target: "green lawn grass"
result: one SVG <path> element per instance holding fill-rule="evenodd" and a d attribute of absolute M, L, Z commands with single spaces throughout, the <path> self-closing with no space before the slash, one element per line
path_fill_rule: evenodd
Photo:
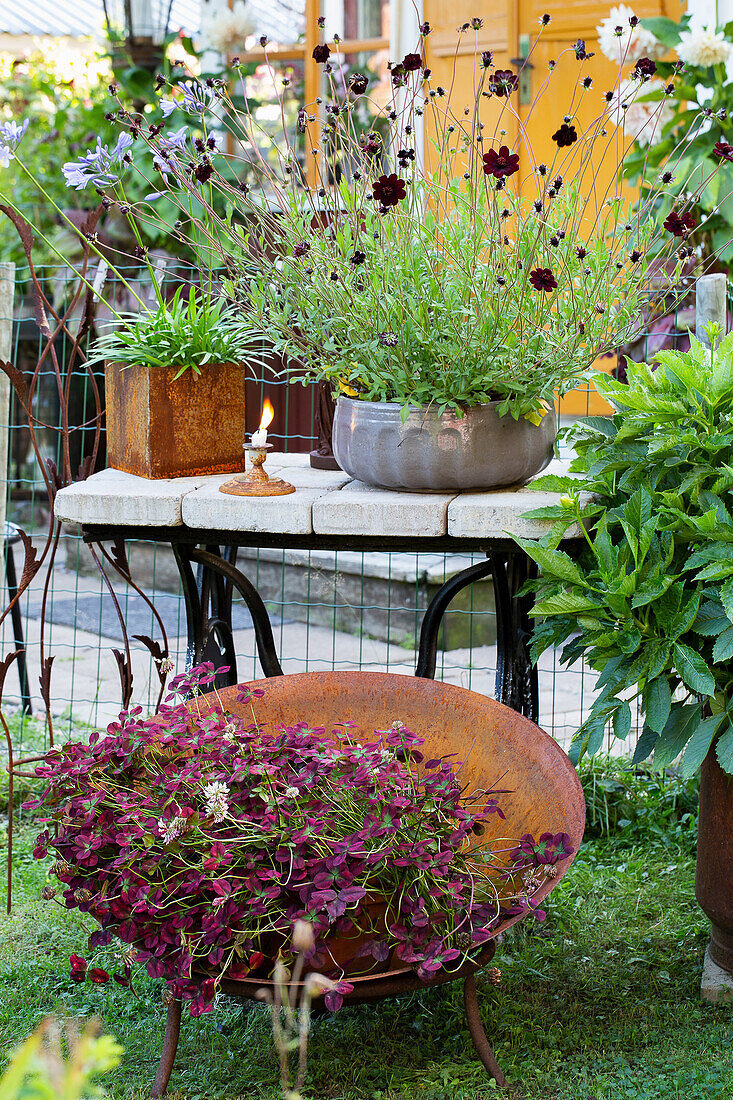
<path fill-rule="evenodd" d="M 697 997 L 708 926 L 694 899 L 694 832 L 683 804 L 670 816 L 671 792 L 653 792 L 652 805 L 635 822 L 611 812 L 612 836 L 586 840 L 570 872 L 552 894 L 545 923 L 527 920 L 499 946 L 495 961 L 504 974 L 501 984 L 478 983 L 486 1028 L 511 1087 L 497 1090 L 475 1058 L 463 1019 L 460 983 L 373 1006 L 350 1009 L 314 1022 L 310 1048 L 307 1096 L 313 1100 L 510 1100 L 729 1100 L 733 1095 L 733 1006 L 703 1005 Z M 143 977 L 137 983 L 137 1000 L 124 990 L 74 985 L 68 978 L 68 954 L 84 952 L 89 927 L 79 915 L 39 900 L 48 864 L 37 864 L 30 855 L 34 830 L 26 825 L 18 835 L 13 915 L 0 918 L 0 1049 L 7 1053 L 47 1012 L 86 1017 L 97 1014 L 126 1048 L 123 1065 L 104 1080 L 114 1100 L 142 1100 L 153 1077 L 164 1029 L 160 984 Z M 217 1011 L 196 1021 L 186 1017 L 169 1095 L 174 1100 L 279 1100 L 278 1071 L 265 1007 L 224 1001 Z M 618 777 L 604 778 L 592 788 L 591 810 L 621 804 L 628 791 L 619 791 Z M 603 822 L 592 812 L 593 833 L 603 832 Z M 644 803 L 644 778 L 633 780 Z"/>

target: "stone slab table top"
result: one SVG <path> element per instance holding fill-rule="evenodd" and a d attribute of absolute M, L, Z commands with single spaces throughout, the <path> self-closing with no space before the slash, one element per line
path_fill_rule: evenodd
<path fill-rule="evenodd" d="M 482 492 L 413 493 L 375 489 L 350 479 L 345 473 L 310 469 L 309 455 L 272 453 L 267 458 L 266 471 L 293 483 L 297 492 L 283 497 L 240 497 L 219 493 L 219 486 L 233 475 L 211 475 L 172 479 L 148 479 L 109 468 L 62 490 L 56 496 L 56 517 L 66 523 L 97 527 L 140 527 L 142 536 L 146 527 L 295 535 L 350 536 L 431 538 L 448 536 L 460 540 L 503 539 L 512 534 L 539 538 L 550 528 L 547 521 L 522 518 L 526 512 L 558 502 L 558 493 L 533 492 L 525 486 Z M 554 460 L 544 473 L 567 474 L 567 460 Z M 572 527 L 565 537 L 577 536 L 580 532 Z"/>

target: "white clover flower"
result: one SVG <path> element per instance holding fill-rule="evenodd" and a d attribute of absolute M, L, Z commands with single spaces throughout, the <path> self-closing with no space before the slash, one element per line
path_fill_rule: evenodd
<path fill-rule="evenodd" d="M 652 33 L 638 24 L 634 27 L 630 26 L 629 19 L 635 16 L 633 9 L 623 3 L 611 8 L 609 15 L 596 27 L 599 49 L 607 58 L 618 63 L 634 63 L 641 57 L 656 59 L 666 56 L 667 48 Z M 622 29 L 621 36 L 617 35 L 615 29 L 619 25 Z"/>
<path fill-rule="evenodd" d="M 662 131 L 665 125 L 675 114 L 669 100 L 638 102 L 646 93 L 661 89 L 665 86 L 662 80 L 654 78 L 642 84 L 632 79 L 626 79 L 621 83 L 617 95 L 611 104 L 611 121 L 624 129 L 625 135 L 636 140 L 642 146 L 658 144 L 662 138 Z"/>
<path fill-rule="evenodd" d="M 170 656 L 165 658 L 154 658 L 159 667 L 161 673 L 166 674 L 172 672 L 176 666 Z"/>
<path fill-rule="evenodd" d="M 214 822 L 221 823 L 227 816 L 229 809 L 228 794 L 229 796 L 229 789 L 226 783 L 216 781 L 204 785 L 203 790 L 206 813 L 213 817 Z"/>
<path fill-rule="evenodd" d="M 733 52 L 733 47 L 726 39 L 723 31 L 715 32 L 698 25 L 693 25 L 687 30 L 681 33 L 680 40 L 676 48 L 679 59 L 688 64 L 706 67 L 728 62 Z"/>
<path fill-rule="evenodd" d="M 204 35 L 207 46 L 221 54 L 228 54 L 245 46 L 246 38 L 253 33 L 254 27 L 245 10 L 245 5 L 241 0 L 237 0 L 232 8 L 219 11 L 211 20 L 205 30 Z"/>
<path fill-rule="evenodd" d="M 222 735 L 223 738 L 228 741 L 232 741 L 236 739 L 237 728 L 234 722 L 230 721 L 225 726 Z"/>
<path fill-rule="evenodd" d="M 169 821 L 161 820 L 158 821 L 157 829 L 163 840 L 163 844 L 169 844 L 183 834 L 186 828 L 186 819 L 180 815 L 172 817 Z"/>
<path fill-rule="evenodd" d="M 294 786 L 289 786 L 284 792 L 286 797 L 291 798 L 297 798 L 300 794 L 300 789 Z"/>

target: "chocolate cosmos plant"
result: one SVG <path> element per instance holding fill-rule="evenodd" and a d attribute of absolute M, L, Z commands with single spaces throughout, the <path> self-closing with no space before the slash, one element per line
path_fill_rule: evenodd
<path fill-rule="evenodd" d="M 532 909 L 541 919 L 534 896 L 572 849 L 564 833 L 512 841 L 488 834 L 503 818 L 497 790 L 464 792 L 453 758 L 423 759 L 422 740 L 398 721 L 363 744 L 351 739 L 348 722 L 329 731 L 309 727 L 306 722 L 270 729 L 225 712 L 214 694 L 175 701 L 214 682 L 214 666 L 207 664 L 172 682 L 173 693 L 156 716 L 143 717 L 139 708 L 123 714 L 106 732 L 50 752 L 37 772 L 48 784 L 35 805 L 48 814 L 33 854 L 43 859 L 51 848 L 58 857 L 51 870 L 62 885 L 63 904 L 92 916 L 102 926 L 90 936 L 91 951 L 110 945 L 113 936 L 128 946 L 128 965 L 113 979 L 129 985 L 131 960 L 144 964 L 149 974 L 166 980 L 172 995 L 191 1002 L 192 1015 L 210 1011 L 221 978 L 268 977 L 278 956 L 287 958 L 294 922 L 308 921 L 315 937 L 306 961 L 336 984 L 326 995 L 327 1007 L 336 1010 L 351 987 L 347 977 L 386 969 L 390 964 L 411 967 L 425 980 L 438 971 L 456 969 L 509 917 Z M 70 978 L 104 984 L 110 973 L 74 954 Z M 250 703 L 253 695 L 243 686 L 239 699 Z"/>
<path fill-rule="evenodd" d="M 649 322 L 649 292 L 667 307 L 683 293 L 682 276 L 699 266 L 700 194 L 714 193 L 719 204 L 728 199 L 726 142 L 701 177 L 688 150 L 705 144 L 711 111 L 705 107 L 687 114 L 637 199 L 625 192 L 620 178 L 628 152 L 635 153 L 624 120 L 643 100 L 646 126 L 632 128 L 635 139 L 655 133 L 680 78 L 678 70 L 651 96 L 655 60 L 635 57 L 634 71 L 626 77 L 628 44 L 620 25 L 617 69 L 611 76 L 579 39 L 548 63 L 540 61 L 546 14 L 523 66 L 533 68 L 534 100 L 520 109 L 519 74 L 496 66 L 492 51 L 479 48 L 483 20 L 477 16 L 459 27 L 455 57 L 462 72 L 442 86 L 427 65 L 429 24 L 422 23 L 414 50 L 390 62 L 387 103 L 379 100 L 364 73 L 343 80 L 340 48 L 318 43 L 312 57 L 323 67 L 320 94 L 288 117 L 285 81 L 266 60 L 281 111 L 281 133 L 265 132 L 258 121 L 246 77 L 168 82 L 159 78 L 159 98 L 140 112 L 112 85 L 109 118 L 120 126 L 120 139 L 111 149 L 100 145 L 63 167 L 70 188 L 96 188 L 104 210 L 117 209 L 137 232 L 146 225 L 171 232 L 202 262 L 208 292 L 226 297 L 250 342 L 259 341 L 287 355 L 289 378 L 330 381 L 334 389 L 367 400 L 463 409 L 496 399 L 498 411 L 538 422 L 558 396 L 587 376 L 596 358 L 635 338 Z M 556 69 L 576 75 L 565 99 L 553 87 Z M 22 159 L 22 133 L 5 137 L 7 156 Z M 129 177 L 148 194 L 132 204 L 125 189 Z M 540 153 L 531 143 L 541 116 L 545 139 Z M 114 346 L 105 343 L 98 353 L 114 358 Z M 155 173 L 144 175 L 152 155 Z"/>

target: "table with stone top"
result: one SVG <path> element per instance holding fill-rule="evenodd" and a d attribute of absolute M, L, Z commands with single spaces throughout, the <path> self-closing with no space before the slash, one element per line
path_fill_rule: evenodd
<path fill-rule="evenodd" d="M 266 471 L 295 485 L 295 493 L 277 497 L 233 496 L 218 490 L 232 475 L 195 476 L 166 480 L 151 480 L 109 468 L 58 492 L 55 505 L 56 517 L 64 523 L 79 525 L 86 543 L 112 545 L 107 557 L 124 573 L 126 568 L 124 540 L 139 539 L 171 545 L 181 577 L 186 611 L 189 667 L 207 659 L 230 668 L 220 679 L 221 686 L 237 682 L 236 655 L 232 636 L 231 609 L 234 590 L 242 596 L 252 617 L 259 659 L 265 676 L 282 675 L 267 609 L 251 580 L 236 566 L 239 547 L 323 550 L 465 553 L 481 553 L 486 558 L 456 573 L 441 586 L 424 613 L 416 665 L 416 676 L 434 677 L 440 624 L 451 600 L 464 587 L 490 575 L 494 586 L 497 622 L 496 698 L 536 721 L 538 717 L 538 685 L 528 654 L 531 597 L 520 594 L 526 580 L 535 575 L 535 566 L 510 536 L 539 537 L 548 531 L 549 522 L 524 517 L 526 512 L 557 502 L 557 494 L 520 487 L 482 492 L 413 493 L 376 489 L 353 480 L 344 473 L 311 469 L 307 455 L 273 453 L 268 457 Z M 567 473 L 567 462 L 555 459 L 545 473 Z M 580 531 L 570 528 L 565 539 L 576 540 Z"/>

